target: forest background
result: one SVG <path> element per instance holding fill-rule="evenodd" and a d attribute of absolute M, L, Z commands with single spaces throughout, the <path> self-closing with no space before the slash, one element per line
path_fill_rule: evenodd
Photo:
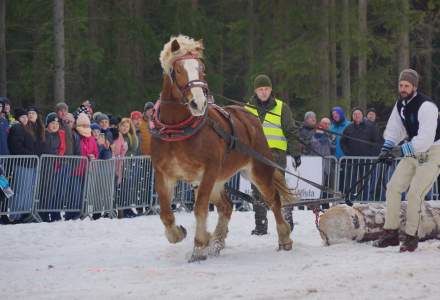
<path fill-rule="evenodd" d="M 265 73 L 272 77 L 275 94 L 290 105 L 296 117 L 301 120 L 305 111 L 311 110 L 326 116 L 333 105 L 339 105 L 348 110 L 355 106 L 366 108 L 374 105 L 384 120 L 395 99 L 399 71 L 410 66 L 421 74 L 420 91 L 440 100 L 440 0 L 222 0 L 0 0 L 0 95 L 7 95 L 15 106 L 35 105 L 45 111 L 51 111 L 56 102 L 64 100 L 74 108 L 86 99 L 92 99 L 100 111 L 126 116 L 132 110 L 140 110 L 145 102 L 157 100 L 161 87 L 162 72 L 158 58 L 162 48 L 172 35 L 184 34 L 204 41 L 207 79 L 218 104 L 228 104 L 219 94 L 242 101 L 252 94 L 252 81 L 256 74 Z"/>

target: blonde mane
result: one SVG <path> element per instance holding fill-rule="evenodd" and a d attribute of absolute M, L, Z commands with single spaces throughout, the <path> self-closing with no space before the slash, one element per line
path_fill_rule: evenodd
<path fill-rule="evenodd" d="M 200 58 L 203 58 L 203 49 L 204 49 L 203 45 L 202 40 L 196 41 L 192 38 L 182 35 L 175 37 L 171 37 L 169 41 L 165 44 L 163 49 L 160 54 L 160 60 L 164 73 L 169 75 L 171 72 L 173 64 L 176 58 L 186 54 L 190 54 L 195 55 Z M 176 39 L 180 46 L 180 49 L 174 52 L 173 53 L 171 49 L 171 44 Z"/>

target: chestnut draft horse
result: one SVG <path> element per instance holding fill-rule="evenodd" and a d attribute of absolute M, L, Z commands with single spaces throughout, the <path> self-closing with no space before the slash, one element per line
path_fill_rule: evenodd
<path fill-rule="evenodd" d="M 237 106 L 228 106 L 223 109 L 208 101 L 208 87 L 204 77 L 204 65 L 201 60 L 203 52 L 202 42 L 182 35 L 177 37 L 172 37 L 161 52 L 160 59 L 164 74 L 160 102 L 156 103 L 156 110 L 149 127 L 152 134 L 151 147 L 151 157 L 155 173 L 155 186 L 160 202 L 160 217 L 165 227 L 166 237 L 170 243 L 178 243 L 186 237 L 186 229 L 182 226 L 177 226 L 171 207 L 172 191 L 177 180 L 183 180 L 197 187 L 194 209 L 196 228 L 193 251 L 189 262 L 204 260 L 208 255 L 218 255 L 225 245 L 225 241 L 228 231 L 228 225 L 232 212 L 232 204 L 224 187 L 229 178 L 240 170 L 259 189 L 273 212 L 277 223 L 279 249 L 291 251 L 290 227 L 284 219 L 281 209 L 281 201 L 291 201 L 292 197 L 286 185 L 285 179 L 281 172 L 232 147 L 227 138 L 221 136 L 214 128 L 213 124 L 224 130 L 227 134 L 236 136 L 241 143 L 248 146 L 267 158 L 272 158 L 260 121 L 243 107 Z M 218 222 L 212 236 L 207 230 L 208 205 L 210 200 L 218 209 Z"/>

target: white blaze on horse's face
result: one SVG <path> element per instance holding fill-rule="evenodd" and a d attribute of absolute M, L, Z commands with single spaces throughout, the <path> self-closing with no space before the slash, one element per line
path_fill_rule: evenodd
<path fill-rule="evenodd" d="M 192 92 L 187 95 L 192 99 L 188 99 L 189 103 L 188 107 L 189 107 L 191 114 L 195 116 L 200 116 L 204 114 L 206 110 L 207 106 L 207 98 L 202 88 L 200 87 L 193 87 L 189 90 Z M 183 66 L 187 72 L 188 81 L 200 80 L 199 75 L 200 74 L 199 69 L 201 67 L 199 61 L 195 59 L 187 59 L 183 61 Z"/>

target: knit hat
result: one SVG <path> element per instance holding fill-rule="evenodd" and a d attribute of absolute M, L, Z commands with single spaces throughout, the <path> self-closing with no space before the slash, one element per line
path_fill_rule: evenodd
<path fill-rule="evenodd" d="M 254 89 L 256 89 L 260 87 L 272 87 L 272 83 L 270 79 L 267 75 L 263 74 L 259 74 L 261 75 L 256 76 L 254 80 Z"/>
<path fill-rule="evenodd" d="M 80 113 L 77 118 L 76 121 L 76 125 L 79 126 L 83 125 L 90 126 L 90 120 L 88 116 L 84 113 Z"/>
<path fill-rule="evenodd" d="M 80 113 L 77 118 L 76 123 L 76 129 L 78 133 L 82 136 L 86 137 L 90 137 L 91 135 L 90 120 L 86 113 Z"/>
<path fill-rule="evenodd" d="M 17 121 L 21 116 L 26 115 L 27 117 L 27 111 L 21 108 L 16 108 L 14 111 L 14 116 Z"/>
<path fill-rule="evenodd" d="M 146 102 L 144 106 L 144 111 L 148 110 L 149 109 L 154 108 L 154 103 L 149 101 L 150 102 Z"/>
<path fill-rule="evenodd" d="M 375 108 L 369 108 L 366 110 L 366 114 L 370 113 L 368 112 L 372 112 L 376 113 L 376 112 Z"/>
<path fill-rule="evenodd" d="M 402 81 L 407 81 L 411 83 L 414 87 L 417 87 L 418 85 L 419 80 L 419 76 L 417 72 L 415 70 L 411 69 L 405 69 L 400 73 L 399 78 L 399 82 Z"/>
<path fill-rule="evenodd" d="M 27 112 L 28 112 L 32 111 L 37 113 L 37 115 L 39 111 L 38 110 L 35 106 L 29 106 L 27 110 Z"/>
<path fill-rule="evenodd" d="M 309 112 L 306 112 L 304 116 L 304 120 L 309 119 L 307 118 L 312 117 L 316 118 L 316 114 L 312 111 L 307 111 Z"/>
<path fill-rule="evenodd" d="M 142 117 L 142 113 L 138 111 L 133 111 L 132 113 L 131 111 L 130 117 L 132 120 L 137 119 L 141 119 Z"/>
<path fill-rule="evenodd" d="M 109 117 L 105 114 L 103 113 L 98 114 L 95 118 L 96 122 L 99 123 L 103 120 L 105 120 L 109 121 Z"/>
<path fill-rule="evenodd" d="M 111 116 L 110 119 L 110 125 L 117 126 L 118 126 L 118 125 L 120 122 L 121 121 L 121 117 L 117 116 Z"/>
<path fill-rule="evenodd" d="M 59 122 L 59 119 L 56 113 L 54 112 L 49 113 L 46 117 L 45 121 L 45 125 L 46 127 L 52 122 Z"/>
<path fill-rule="evenodd" d="M 101 127 L 96 123 L 91 123 L 90 127 L 92 131 L 93 130 L 101 130 Z"/>

